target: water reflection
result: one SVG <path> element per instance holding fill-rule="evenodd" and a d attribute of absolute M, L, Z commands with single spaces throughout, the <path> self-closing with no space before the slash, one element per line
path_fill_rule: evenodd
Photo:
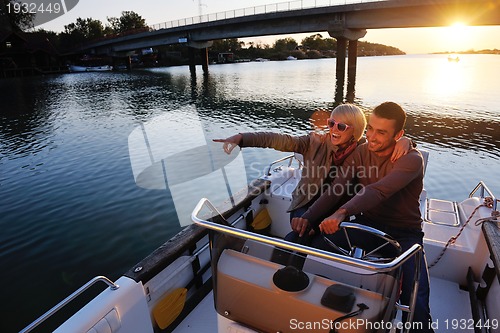
<path fill-rule="evenodd" d="M 452 98 L 457 95 L 460 95 L 471 90 L 471 80 L 468 79 L 464 66 L 456 62 L 452 62 L 448 61 L 437 64 L 430 70 L 430 74 L 424 82 L 425 87 L 428 91 L 428 93 L 443 97 L 444 98 Z"/>
<path fill-rule="evenodd" d="M 0 95 L 0 105 L 2 105 L 0 116 L 0 145 L 3 155 L 11 155 L 26 156 L 30 154 L 36 154 L 50 144 L 52 135 L 54 128 L 54 115 L 51 110 L 43 107 L 45 103 L 53 97 L 51 85 L 39 87 L 40 82 L 36 79 L 32 81 L 23 80 L 19 79 L 12 82 L 0 81 L 0 88 L 3 92 Z"/>
<path fill-rule="evenodd" d="M 442 147 L 459 148 L 467 150 L 481 151 L 496 157 L 500 157 L 500 134 L 498 130 L 500 122 L 488 120 L 481 121 L 476 119 L 470 119 L 450 116 L 444 117 L 442 115 L 434 113 L 433 114 L 425 113 L 416 114 L 414 111 L 409 111 L 414 120 L 408 124 L 407 131 L 413 137 L 420 141 L 435 144 Z"/>
<path fill-rule="evenodd" d="M 256 130 L 263 128 L 282 130 L 291 134 L 301 133 L 310 130 L 310 125 L 308 121 L 314 110 L 309 104 L 292 101 L 285 103 L 274 100 L 265 101 L 261 100 L 234 99 L 230 94 L 218 93 L 225 90 L 228 83 L 225 77 L 209 74 L 191 79 L 191 96 L 194 103 L 200 106 L 200 113 L 208 119 L 213 117 L 237 126 L 243 122 L 253 124 L 252 128 Z M 496 157 L 500 156 L 500 132 L 496 129 L 500 127 L 500 119 L 490 112 L 480 115 L 486 111 L 464 108 L 459 110 L 447 109 L 445 105 L 433 106 L 425 110 L 422 105 L 402 103 L 409 116 L 406 128 L 407 134 L 418 141 L 434 144 L 444 147 L 459 148 L 466 150 L 481 151 Z M 368 116 L 372 105 L 363 105 L 363 100 L 357 99 L 356 101 Z M 333 108 L 333 103 L 327 103 L 327 107 Z M 447 89 L 441 91 L 442 94 L 447 94 Z"/>

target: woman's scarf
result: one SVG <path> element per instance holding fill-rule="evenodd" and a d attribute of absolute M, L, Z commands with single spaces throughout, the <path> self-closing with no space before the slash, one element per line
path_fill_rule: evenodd
<path fill-rule="evenodd" d="M 339 147 L 339 148 L 333 155 L 333 164 L 337 166 L 340 166 L 347 157 L 348 156 L 352 153 L 357 146 L 357 142 L 353 140 L 354 141 L 349 144 L 348 142 L 348 146 L 344 147 L 345 148 Z"/>

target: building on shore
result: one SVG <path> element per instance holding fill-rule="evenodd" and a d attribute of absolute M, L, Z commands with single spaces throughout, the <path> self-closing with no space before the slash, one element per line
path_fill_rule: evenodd
<path fill-rule="evenodd" d="M 35 33 L 28 33 L 12 31 L 2 31 L 0 34 L 0 77 L 3 78 L 7 77 L 26 76 L 45 74 L 59 72 L 67 70 L 65 66 L 61 62 L 60 54 L 49 39 L 47 34 L 34 32 Z"/>

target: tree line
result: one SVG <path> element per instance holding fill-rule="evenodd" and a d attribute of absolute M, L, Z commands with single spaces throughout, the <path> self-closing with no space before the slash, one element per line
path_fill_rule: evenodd
<path fill-rule="evenodd" d="M 236 60 L 241 59 L 246 59 L 267 58 L 273 60 L 283 60 L 290 56 L 300 59 L 315 59 L 329 57 L 336 57 L 337 41 L 335 38 L 324 38 L 321 34 L 317 33 L 307 37 L 301 40 L 300 45 L 293 37 L 286 37 L 281 39 L 277 39 L 272 45 L 252 42 L 246 44 L 238 39 L 227 39 L 214 41 L 211 52 L 230 52 L 234 53 Z M 370 42 L 358 41 L 357 50 L 359 56 L 392 55 L 402 55 L 406 53 L 394 47 Z"/>

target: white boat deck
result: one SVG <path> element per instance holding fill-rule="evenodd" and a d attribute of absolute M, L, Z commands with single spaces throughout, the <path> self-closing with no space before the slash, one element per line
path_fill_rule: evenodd
<path fill-rule="evenodd" d="M 208 332 L 207 333 L 217 332 L 217 318 L 216 313 L 214 307 L 214 303 L 213 292 L 210 292 L 196 307 L 177 327 L 173 332 L 174 333 Z"/>
<path fill-rule="evenodd" d="M 458 284 L 445 280 L 437 278 L 431 276 L 430 295 L 430 304 L 434 331 L 437 333 L 442 332 L 440 333 L 459 331 L 462 333 L 474 333 L 473 329 L 469 330 L 463 327 L 453 329 L 453 325 L 460 325 L 460 320 L 467 320 L 472 318 L 472 315 L 469 296 L 468 292 L 460 289 Z"/>
<path fill-rule="evenodd" d="M 453 331 L 453 325 L 460 325 L 460 320 L 467 320 L 472 318 L 469 296 L 468 292 L 460 289 L 457 284 L 449 281 L 433 277 L 431 277 L 431 298 L 430 303 L 433 322 L 433 328 L 436 333 L 444 333 Z M 217 333 L 217 317 L 213 305 L 213 293 L 211 292 L 204 299 L 173 332 L 176 333 L 187 333 L 198 332 Z M 467 330 L 462 327 L 455 331 L 463 333 L 474 333 L 472 329 Z M 248 332 L 246 329 L 241 332 Z"/>

